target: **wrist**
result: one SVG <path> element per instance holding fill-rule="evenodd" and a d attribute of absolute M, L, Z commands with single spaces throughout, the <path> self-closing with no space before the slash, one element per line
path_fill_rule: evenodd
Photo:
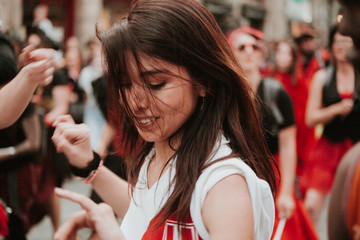
<path fill-rule="evenodd" d="M 295 188 L 294 184 L 281 184 L 279 188 L 279 194 L 292 195 L 294 192 L 294 188 Z"/>
<path fill-rule="evenodd" d="M 333 117 L 340 116 L 342 111 L 342 107 L 341 103 L 336 103 L 338 104 L 334 104 L 329 107 L 332 107 L 332 113 Z"/>
<path fill-rule="evenodd" d="M 38 83 L 32 80 L 31 77 L 30 69 L 26 66 L 24 66 L 20 71 L 16 77 L 14 78 L 17 78 L 20 85 L 22 85 L 22 87 L 28 89 L 28 91 L 34 91 L 38 85 Z"/>
<path fill-rule="evenodd" d="M 82 178 L 86 178 L 91 177 L 95 170 L 99 168 L 101 160 L 100 156 L 95 152 L 93 152 L 93 154 L 94 158 L 88 163 L 86 167 L 82 168 L 79 168 L 74 166 L 70 164 L 70 170 L 74 175 Z"/>

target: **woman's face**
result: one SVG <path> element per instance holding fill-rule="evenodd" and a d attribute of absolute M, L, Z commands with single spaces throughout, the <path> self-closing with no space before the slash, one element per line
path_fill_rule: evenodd
<path fill-rule="evenodd" d="M 334 57 L 336 61 L 347 61 L 346 55 L 349 49 L 353 46 L 353 42 L 351 38 L 352 37 L 341 35 L 339 32 L 335 33 L 333 41 L 332 50 Z"/>
<path fill-rule="evenodd" d="M 199 95 L 204 96 L 205 91 L 194 88 L 189 75 L 185 68 L 177 66 L 165 61 L 147 57 L 141 57 L 140 60 L 142 67 L 140 72 L 135 64 L 130 65 L 129 70 L 129 75 L 131 79 L 131 83 L 125 87 L 125 94 L 131 111 L 134 116 L 134 122 L 139 133 L 143 139 L 149 142 L 163 142 L 168 140 L 189 118 L 193 113 L 196 107 Z M 148 84 L 144 84 L 141 77 L 143 77 Z"/>
<path fill-rule="evenodd" d="M 260 64 L 262 59 L 262 52 L 258 43 L 257 39 L 256 39 L 250 35 L 246 34 L 240 34 L 235 40 L 233 44 L 233 48 L 234 47 L 237 49 L 235 53 L 242 67 L 245 72 L 258 71 L 259 71 Z"/>
<path fill-rule="evenodd" d="M 290 45 L 284 42 L 280 42 L 277 47 L 275 53 L 275 63 L 277 67 L 280 71 L 287 72 L 291 66 L 293 59 L 291 47 Z"/>

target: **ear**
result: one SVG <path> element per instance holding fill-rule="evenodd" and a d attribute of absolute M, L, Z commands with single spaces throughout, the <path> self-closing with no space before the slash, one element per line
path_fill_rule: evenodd
<path fill-rule="evenodd" d="M 205 97 L 206 96 L 206 92 L 205 88 L 201 87 L 200 86 L 199 93 L 200 98 L 201 97 Z"/>

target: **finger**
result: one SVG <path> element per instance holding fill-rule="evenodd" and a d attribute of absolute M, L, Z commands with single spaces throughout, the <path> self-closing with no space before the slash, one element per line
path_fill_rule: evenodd
<path fill-rule="evenodd" d="M 51 83 L 53 79 L 53 75 L 49 76 L 41 83 L 42 86 L 46 86 Z"/>
<path fill-rule="evenodd" d="M 77 240 L 77 231 L 84 228 L 88 227 L 86 223 L 86 212 L 87 211 L 84 210 L 77 212 L 70 217 L 65 223 L 60 226 L 54 235 L 54 240 Z"/>
<path fill-rule="evenodd" d="M 68 141 L 74 142 L 74 141 L 70 136 L 66 137 L 64 134 L 65 131 L 71 131 L 69 132 L 75 131 L 74 128 L 76 129 L 76 126 L 74 124 L 66 122 L 58 122 L 60 123 L 56 123 L 55 130 L 52 137 L 54 141 L 55 140 L 58 141 L 63 138 L 67 138 Z"/>
<path fill-rule="evenodd" d="M 59 123 L 57 126 L 55 131 L 57 130 L 59 135 L 60 134 L 65 138 L 71 143 L 74 144 L 78 144 L 85 141 L 90 141 L 90 131 L 88 127 L 84 124 L 77 124 L 63 123 Z"/>
<path fill-rule="evenodd" d="M 60 123 L 66 122 L 75 124 L 75 122 L 71 116 L 67 114 L 68 115 L 62 115 L 57 117 L 54 122 L 53 125 L 53 127 L 55 127 Z"/>
<path fill-rule="evenodd" d="M 32 45 L 30 45 L 26 46 L 26 47 L 22 49 L 22 52 L 19 57 L 19 60 L 18 60 L 21 67 L 29 63 L 30 61 L 30 52 L 34 50 L 36 48 Z"/>
<path fill-rule="evenodd" d="M 79 125 L 72 122 L 71 119 L 68 118 L 68 116 L 64 116 L 64 118 L 61 118 L 59 122 L 57 122 L 55 128 L 56 126 L 56 129 L 60 132 L 62 132 L 69 129 L 75 128 L 79 128 Z M 57 117 L 56 117 L 54 121 L 57 121 L 55 120 L 59 118 Z"/>
<path fill-rule="evenodd" d="M 279 212 L 279 214 L 278 215 L 280 219 L 285 218 L 287 217 L 285 212 Z"/>
<path fill-rule="evenodd" d="M 97 207 L 97 204 L 87 197 L 81 194 L 67 190 L 59 188 L 55 188 L 55 191 L 56 195 L 62 198 L 64 198 L 79 204 L 84 210 L 88 212 L 92 209 Z"/>
<path fill-rule="evenodd" d="M 41 49 L 37 49 L 32 51 L 31 50 L 30 57 L 32 61 L 47 60 L 52 60 L 54 56 L 55 52 L 53 49 L 47 48 L 39 48 Z"/>
<path fill-rule="evenodd" d="M 287 217 L 287 210 L 283 203 L 281 204 L 277 204 L 278 214 L 279 218 Z"/>
<path fill-rule="evenodd" d="M 22 53 L 28 53 L 34 50 L 35 50 L 35 46 L 31 44 L 27 46 L 22 49 Z"/>
<path fill-rule="evenodd" d="M 292 217 L 294 210 L 293 209 L 289 209 L 287 213 L 286 219 L 287 218 L 288 219 Z"/>
<path fill-rule="evenodd" d="M 51 66 L 53 67 L 49 67 L 45 72 L 44 75 L 47 76 L 52 76 L 54 74 L 55 68 L 56 67 Z"/>
<path fill-rule="evenodd" d="M 78 125 L 73 124 L 69 123 L 58 123 L 56 127 L 54 134 L 54 135 L 58 135 L 64 138 L 68 141 L 73 144 L 78 144 L 89 139 L 90 135 L 90 131 L 87 126 L 84 126 L 80 124 Z"/>
<path fill-rule="evenodd" d="M 49 67 L 50 69 L 51 63 L 47 60 L 40 60 L 38 61 L 34 61 L 30 63 L 25 67 L 27 67 L 32 68 L 30 69 L 34 72 L 32 73 L 37 73 L 46 71 Z"/>
<path fill-rule="evenodd" d="M 66 154 L 68 150 L 72 148 L 71 147 L 72 145 L 64 138 L 60 136 L 53 136 L 52 138 L 52 142 L 53 140 L 55 147 L 56 145 L 56 151 L 59 153 L 66 152 Z"/>

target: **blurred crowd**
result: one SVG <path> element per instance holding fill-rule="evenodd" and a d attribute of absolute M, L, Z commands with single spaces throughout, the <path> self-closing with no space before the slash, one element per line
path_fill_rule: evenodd
<path fill-rule="evenodd" d="M 359 78 L 356 65 L 348 59 L 347 55 L 354 45 L 353 39 L 342 34 L 337 24 L 330 29 L 326 48 L 319 45 L 317 31 L 309 26 L 302 34 L 270 43 L 261 31 L 247 26 L 228 27 L 224 31 L 254 92 L 260 96 L 260 103 L 264 117 L 263 124 L 269 147 L 278 163 L 282 178 L 276 201 L 278 220 L 285 219 L 292 230 L 284 231 L 282 239 L 319 239 L 316 228 L 327 197 L 330 196 L 332 209 L 338 209 L 329 213 L 329 226 L 344 226 L 337 232 L 329 230 L 329 240 L 333 236 L 349 236 L 341 239 L 360 239 L 360 227 L 357 223 L 356 210 L 340 204 L 345 198 L 356 204 L 356 196 L 351 196 L 351 190 L 357 183 L 353 181 L 360 172 L 359 168 L 353 159 L 358 157 L 359 151 L 354 148 L 360 137 L 360 129 L 357 125 L 360 119 Z M 11 54 L 6 61 L 8 65 L 0 64 L 0 86 L 4 85 L 16 76 L 19 68 L 18 57 L 25 47 L 30 46 L 35 49 L 50 48 L 54 50 L 53 63 L 55 68 L 50 85 L 40 84 L 35 90 L 30 102 L 18 120 L 10 126 L 0 130 L 0 195 L 1 203 L 9 212 L 9 239 L 26 239 L 26 233 L 46 216 L 50 216 L 54 231 L 60 225 L 60 201 L 54 194 L 54 188 L 62 185 L 71 176 L 65 155 L 57 153 L 51 138 L 54 131 L 53 122 L 59 115 L 70 114 L 77 123 L 84 123 L 89 126 L 91 134 L 91 147 L 105 160 L 105 164 L 118 175 L 125 179 L 123 160 L 126 155 L 125 149 L 119 145 L 121 134 L 121 127 L 112 122 L 111 112 L 106 111 L 106 78 L 103 73 L 102 66 L 101 45 L 97 39 L 90 39 L 86 46 L 89 53 L 86 59 L 79 41 L 75 36 L 67 38 L 64 44 L 57 43 L 51 32 L 51 21 L 46 18 L 46 6 L 41 5 L 36 11 L 40 14 L 34 18 L 34 25 L 28 28 L 26 41 L 21 43 L 15 42 L 5 34 L 0 35 L 0 51 L 6 48 Z M 344 167 L 340 177 L 336 175 L 340 162 L 345 158 L 352 167 Z M 94 191 L 91 196 L 97 203 L 101 201 Z M 304 238 L 291 238 L 295 234 Z"/>

